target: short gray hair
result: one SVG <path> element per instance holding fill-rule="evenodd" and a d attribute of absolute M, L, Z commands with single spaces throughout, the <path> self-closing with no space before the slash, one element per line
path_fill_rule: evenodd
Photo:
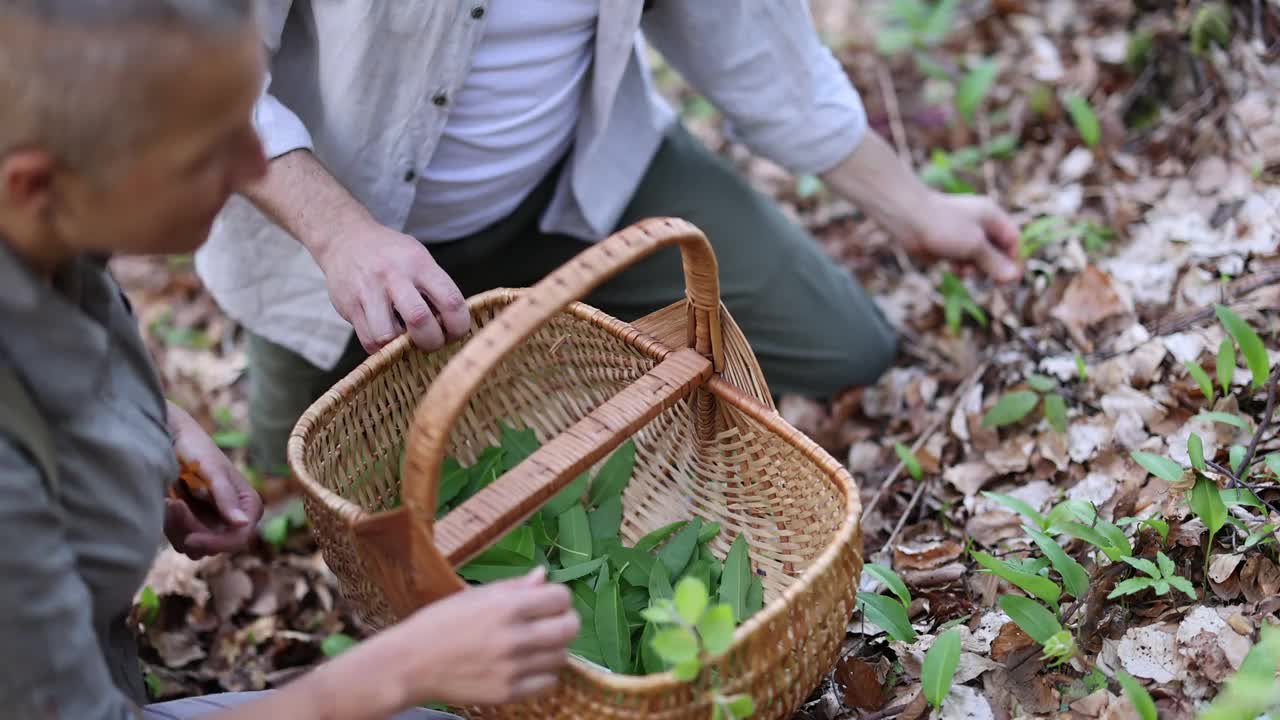
<path fill-rule="evenodd" d="M 188 42 L 242 31 L 254 15 L 253 0 L 0 0 L 0 156 L 25 147 L 44 147 L 72 168 L 88 171 L 131 147 L 148 132 L 145 79 L 148 68 L 157 68 L 172 59 L 173 38 Z"/>

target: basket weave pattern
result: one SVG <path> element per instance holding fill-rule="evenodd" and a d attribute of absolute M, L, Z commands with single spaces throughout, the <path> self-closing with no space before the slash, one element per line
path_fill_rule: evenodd
<path fill-rule="evenodd" d="M 757 364 L 740 332 L 726 315 L 721 333 L 726 367 L 689 397 L 657 413 L 632 436 L 636 445 L 636 468 L 623 497 L 623 538 L 629 545 L 656 528 L 697 515 L 724 528 L 710 548 L 723 561 L 735 536 L 744 534 L 765 590 L 765 608 L 741 626 L 729 651 L 715 662 L 725 693 L 748 692 L 757 700 L 757 718 L 788 718 L 835 662 L 852 611 L 861 558 L 860 506 L 855 485 L 841 465 L 775 414 Z M 290 443 L 290 462 L 306 493 L 305 503 L 321 548 L 348 598 L 376 628 L 393 624 L 405 614 L 392 575 L 415 576 L 412 559 L 391 557 L 361 539 L 356 526 L 389 510 L 401 494 L 401 459 L 431 385 L 463 348 L 461 344 L 430 354 L 418 352 L 403 337 L 373 357 L 316 403 L 299 424 Z M 499 421 L 533 429 L 544 443 L 566 431 L 659 366 L 676 349 L 663 340 L 686 334 L 669 324 L 688 318 L 682 307 L 658 313 L 655 320 L 624 323 L 576 301 L 562 308 L 491 367 L 461 405 L 447 434 L 447 453 L 468 465 L 485 446 L 497 443 Z M 511 706 L 454 708 L 468 718 L 709 718 L 708 685 L 677 683 L 669 673 L 639 677 L 610 674 L 575 661 L 562 674 L 561 686 L 542 698 Z M 495 290 L 470 300 L 477 338 L 534 287 L 528 291 Z M 677 222 L 674 229 L 689 235 L 691 226 Z"/>

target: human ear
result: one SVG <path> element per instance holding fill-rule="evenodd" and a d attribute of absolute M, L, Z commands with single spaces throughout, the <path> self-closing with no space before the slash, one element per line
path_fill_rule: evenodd
<path fill-rule="evenodd" d="M 3 195 L 3 202 L 16 212 L 33 217 L 45 216 L 52 205 L 54 197 L 54 184 L 57 165 L 53 157 L 47 151 L 30 149 L 13 152 L 0 158 L 0 191 Z"/>

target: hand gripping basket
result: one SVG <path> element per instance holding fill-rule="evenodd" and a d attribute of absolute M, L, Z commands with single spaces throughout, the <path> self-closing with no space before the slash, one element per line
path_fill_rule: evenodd
<path fill-rule="evenodd" d="M 724 693 L 749 692 L 764 720 L 789 718 L 836 661 L 853 607 L 862 561 L 858 490 L 844 467 L 777 415 L 755 357 L 720 302 L 716 260 L 706 237 L 680 219 L 653 219 L 634 225 L 589 248 L 529 290 L 492 290 L 469 300 L 477 332 L 467 341 L 430 354 L 415 350 L 404 336 L 366 361 L 313 405 L 296 426 L 287 450 L 320 545 L 345 594 L 376 628 L 392 624 L 423 605 L 466 587 L 454 570 L 484 550 L 628 438 L 636 440 L 636 467 L 624 501 L 623 538 L 629 545 L 656 528 L 695 515 L 724 527 L 711 549 L 723 560 L 734 536 L 746 534 L 753 568 L 764 576 L 765 606 L 738 629 L 731 649 L 714 661 Z M 677 682 L 670 673 L 644 676 L 615 675 L 574 659 L 553 692 L 515 705 L 453 708 L 468 718 L 523 720 L 636 718 L 709 719 L 709 684 Z M 623 322 L 576 301 L 635 261 L 669 244 L 680 245 L 688 298 L 635 323 Z M 537 452 L 445 517 L 435 520 L 437 482 L 446 456 L 471 464 L 479 450 L 498 441 L 499 422 L 533 428 L 544 444 Z"/>

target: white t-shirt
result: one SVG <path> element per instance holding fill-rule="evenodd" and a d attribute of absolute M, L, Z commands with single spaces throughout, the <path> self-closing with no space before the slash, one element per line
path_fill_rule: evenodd
<path fill-rule="evenodd" d="M 492 0 L 487 9 L 486 26 L 463 86 L 452 99 L 449 119 L 428 166 L 420 176 L 405 232 L 426 242 L 456 239 L 478 231 L 511 213 L 572 146 L 585 82 L 593 58 L 599 0 Z"/>

